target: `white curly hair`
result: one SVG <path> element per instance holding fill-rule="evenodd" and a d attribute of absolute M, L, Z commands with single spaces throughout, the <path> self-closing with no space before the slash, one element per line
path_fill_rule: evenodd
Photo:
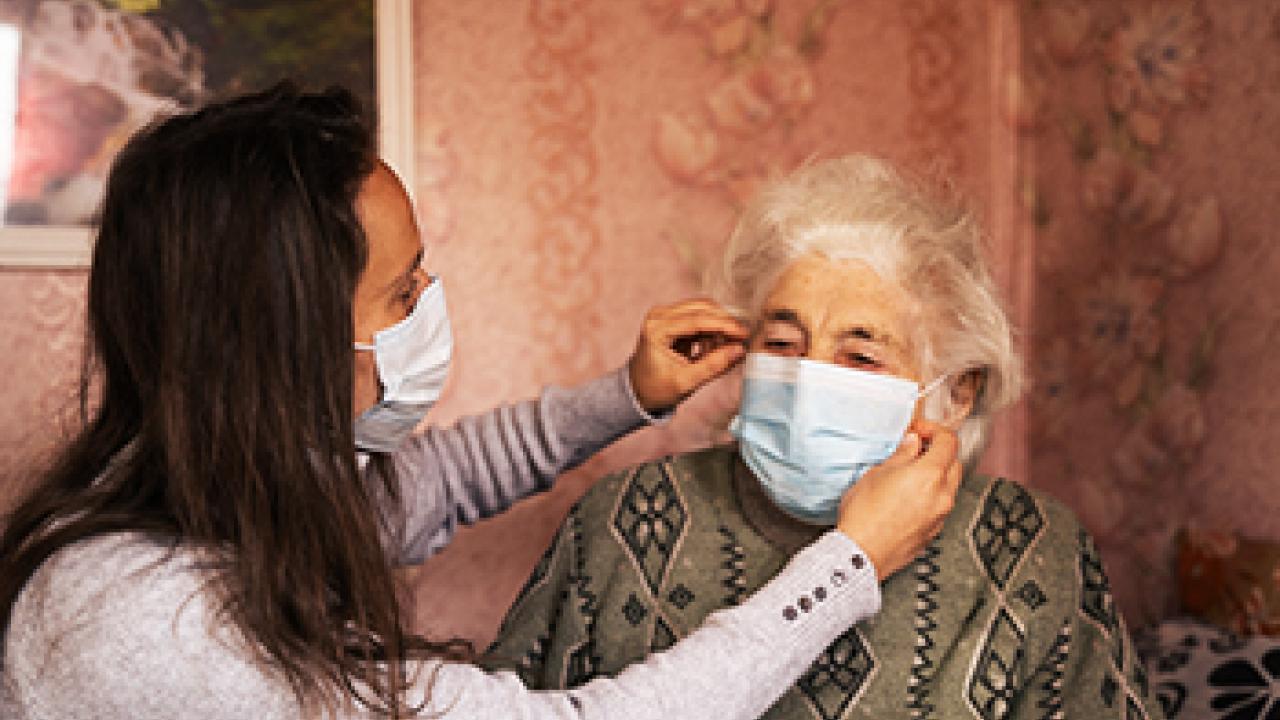
<path fill-rule="evenodd" d="M 993 412 L 1015 401 L 1022 388 L 1021 361 L 1015 349 L 1013 331 L 983 254 L 983 235 L 973 215 L 950 193 L 937 193 L 898 171 L 886 161 L 860 154 L 806 164 L 790 175 L 764 188 L 743 212 L 718 264 L 708 267 L 704 287 L 711 296 L 747 318 L 754 319 L 769 291 L 792 261 L 816 253 L 834 261 L 857 260 L 867 263 L 876 273 L 910 293 L 923 321 L 912 343 L 922 372 L 928 377 L 946 376 L 950 388 L 969 372 L 978 374 L 978 393 L 970 413 L 957 427 L 962 462 L 971 467 L 987 442 Z M 925 401 L 925 416 L 936 420 L 954 415 L 951 392 L 935 392 Z"/>

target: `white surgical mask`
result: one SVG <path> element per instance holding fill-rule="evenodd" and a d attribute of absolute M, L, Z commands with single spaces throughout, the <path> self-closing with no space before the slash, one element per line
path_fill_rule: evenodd
<path fill-rule="evenodd" d="M 939 377 L 922 391 L 916 382 L 893 376 L 800 359 L 753 352 L 746 361 L 740 410 L 729 429 L 739 441 L 739 453 L 776 505 L 793 517 L 812 524 L 833 525 L 838 517 L 839 504 L 844 492 L 870 468 L 886 460 L 897 449 L 913 416 L 917 400 L 933 391 L 946 377 Z"/>
<path fill-rule="evenodd" d="M 373 452 L 389 452 L 394 450 L 413 430 L 439 398 L 445 385 L 451 361 L 453 342 L 442 283 L 434 279 L 423 291 L 405 320 L 374 334 L 373 343 L 355 343 L 356 350 L 373 352 L 382 390 L 381 400 L 356 419 L 354 430 L 357 449 Z"/>

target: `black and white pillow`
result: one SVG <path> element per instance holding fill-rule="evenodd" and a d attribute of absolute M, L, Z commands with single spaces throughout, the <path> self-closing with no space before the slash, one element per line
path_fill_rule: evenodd
<path fill-rule="evenodd" d="M 1280 638 L 1264 637 L 1239 638 L 1219 628 L 1192 620 L 1173 620 L 1163 623 L 1144 638 L 1142 644 L 1153 692 L 1157 694 L 1169 720 L 1280 720 Z"/>

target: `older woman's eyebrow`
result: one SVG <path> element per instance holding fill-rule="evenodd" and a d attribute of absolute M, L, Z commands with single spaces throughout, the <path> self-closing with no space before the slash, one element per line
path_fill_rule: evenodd
<path fill-rule="evenodd" d="M 807 330 L 796 311 L 783 308 L 765 311 L 762 315 L 759 324 L 760 327 L 768 323 L 779 322 L 791 325 L 807 335 Z"/>
<path fill-rule="evenodd" d="M 795 311 L 788 309 L 773 309 L 765 312 L 762 316 L 762 321 L 767 322 L 784 322 L 798 326 L 803 327 L 798 315 Z"/>
<path fill-rule="evenodd" d="M 793 327 L 800 333 L 807 344 L 809 337 L 809 333 L 796 311 L 782 308 L 763 311 L 752 332 L 753 338 L 758 337 L 769 323 L 784 323 Z"/>
<path fill-rule="evenodd" d="M 841 341 L 852 340 L 868 341 L 896 349 L 902 349 L 902 343 L 891 334 L 867 325 L 856 325 L 839 331 L 836 338 Z"/>

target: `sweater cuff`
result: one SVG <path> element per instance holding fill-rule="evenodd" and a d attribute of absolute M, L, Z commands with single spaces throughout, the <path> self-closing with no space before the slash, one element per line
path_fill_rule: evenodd
<path fill-rule="evenodd" d="M 861 547 L 844 533 L 833 529 L 796 554 L 778 575 L 758 591 L 751 601 L 759 614 L 750 621 L 760 631 L 772 639 L 783 637 L 789 640 L 790 649 L 801 654 L 811 654 L 815 642 L 821 647 L 852 625 L 875 615 L 881 607 L 881 593 L 876 569 Z"/>
<path fill-rule="evenodd" d="M 625 364 L 610 374 L 619 378 L 624 387 L 625 392 L 632 408 L 639 416 L 643 418 L 646 424 L 660 424 L 666 422 L 674 413 L 674 408 L 657 413 L 651 413 L 642 406 L 635 393 L 630 377 L 628 365 Z"/>

